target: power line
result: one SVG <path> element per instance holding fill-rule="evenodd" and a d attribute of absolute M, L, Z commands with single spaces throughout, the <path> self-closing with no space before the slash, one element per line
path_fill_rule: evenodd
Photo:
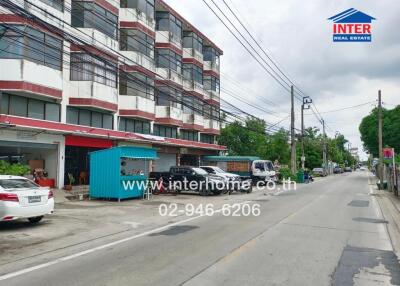
<path fill-rule="evenodd" d="M 331 110 L 320 112 L 317 114 L 322 114 L 333 113 L 342 111 L 355 108 L 361 107 L 367 105 L 369 105 L 376 102 L 376 99 L 375 101 L 371 101 L 364 103 L 356 105 L 345 107 L 333 110 Z M 305 115 L 309 115 L 311 114 L 307 114 Z"/>
<path fill-rule="evenodd" d="M 293 85 L 295 85 L 290 79 L 279 67 L 273 60 L 266 52 L 265 50 L 258 42 L 253 36 L 240 19 L 236 14 L 230 7 L 226 2 L 225 0 L 222 0 L 225 5 L 236 19 L 245 30 L 247 33 L 256 44 L 258 47 L 263 53 L 271 62 L 286 79 Z M 213 0 L 211 0 L 214 4 L 215 4 Z"/>
<path fill-rule="evenodd" d="M 286 86 L 272 74 L 272 72 L 267 69 L 260 61 L 249 49 L 227 25 L 221 18 L 212 8 L 205 0 L 202 1 L 206 4 L 206 5 L 220 21 L 236 39 L 247 51 L 261 66 L 270 76 L 274 78 L 277 83 L 283 87 L 286 91 L 290 92 L 290 90 L 288 88 L 289 85 L 285 82 Z"/>

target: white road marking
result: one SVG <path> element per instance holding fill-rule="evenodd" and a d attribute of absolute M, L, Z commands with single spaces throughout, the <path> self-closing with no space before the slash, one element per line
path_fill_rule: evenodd
<path fill-rule="evenodd" d="M 136 222 L 124 221 L 126 222 L 122 222 L 122 224 L 129 225 L 134 229 L 135 229 L 142 225 L 141 223 Z"/>
<path fill-rule="evenodd" d="M 202 217 L 207 216 L 203 214 L 193 217 L 192 217 L 154 229 L 132 236 L 109 243 L 92 248 L 70 255 L 66 256 L 44 263 L 31 267 L 26 268 L 18 271 L 13 272 L 0 276 L 0 281 L 2 281 L 19 276 L 41 269 L 49 267 L 56 264 L 74 259 L 84 255 L 92 253 L 101 250 L 114 246 L 139 238 L 158 232 L 165 230 L 171 227 L 195 220 Z M 246 201 L 238 204 L 244 204 L 249 203 L 252 201 Z M 216 214 L 222 211 L 222 208 L 215 211 Z"/>

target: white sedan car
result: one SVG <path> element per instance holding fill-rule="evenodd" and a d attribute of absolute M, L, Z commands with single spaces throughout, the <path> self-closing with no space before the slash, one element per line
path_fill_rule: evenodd
<path fill-rule="evenodd" d="M 201 166 L 199 167 L 207 172 L 207 173 L 216 175 L 216 176 L 220 177 L 226 181 L 240 181 L 240 177 L 239 175 L 227 172 L 218 167 L 214 166 Z"/>
<path fill-rule="evenodd" d="M 44 215 L 54 213 L 54 201 L 53 192 L 48 188 L 41 187 L 24 177 L 4 175 L 0 175 L 0 221 L 8 221 L 26 218 L 32 223 L 37 223 L 42 219 Z"/>

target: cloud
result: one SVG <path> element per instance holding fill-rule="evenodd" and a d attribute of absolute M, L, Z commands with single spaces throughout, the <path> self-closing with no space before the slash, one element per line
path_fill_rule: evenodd
<path fill-rule="evenodd" d="M 320 112 L 337 109 L 375 100 L 379 89 L 383 92 L 384 101 L 393 104 L 399 104 L 400 84 L 398 80 L 400 73 L 400 37 L 397 29 L 400 25 L 398 14 L 400 10 L 400 1 L 394 0 L 379 1 L 373 0 L 358 1 L 354 0 L 327 1 L 323 0 L 302 1 L 294 0 L 279 1 L 265 0 L 242 1 L 238 0 L 225 0 L 232 8 L 237 9 L 240 16 L 262 44 L 290 77 L 302 90 L 312 97 Z M 283 118 L 289 111 L 290 98 L 288 93 L 280 86 L 258 65 L 204 4 L 201 0 L 166 0 L 169 4 L 225 51 L 222 60 L 222 86 L 234 91 L 253 103 L 277 112 Z M 327 18 L 349 8 L 358 9 L 376 18 L 372 30 L 372 43 L 332 43 L 332 25 Z M 328 132 L 331 136 L 336 131 L 343 133 L 355 146 L 362 147 L 358 126 L 362 118 L 368 114 L 372 106 L 364 106 L 340 112 L 322 114 L 329 126 Z M 278 122 L 276 117 L 258 111 L 223 94 L 223 97 L 248 112 L 264 118 L 270 122 Z M 317 120 L 311 116 L 306 116 L 306 125 L 318 125 Z M 231 82 L 232 79 L 243 88 L 241 90 Z M 223 0 L 214 0 L 223 8 Z M 282 123 L 288 128 L 289 120 Z M 295 109 L 300 109 L 298 101 Z"/>

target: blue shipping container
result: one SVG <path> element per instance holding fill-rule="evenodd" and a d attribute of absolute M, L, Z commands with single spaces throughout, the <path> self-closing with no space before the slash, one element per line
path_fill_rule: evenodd
<path fill-rule="evenodd" d="M 91 198 L 122 199 L 142 197 L 148 177 L 149 169 L 149 161 L 157 159 L 157 154 L 156 149 L 142 147 L 123 146 L 92 152 L 90 154 L 90 181 L 89 192 Z"/>

